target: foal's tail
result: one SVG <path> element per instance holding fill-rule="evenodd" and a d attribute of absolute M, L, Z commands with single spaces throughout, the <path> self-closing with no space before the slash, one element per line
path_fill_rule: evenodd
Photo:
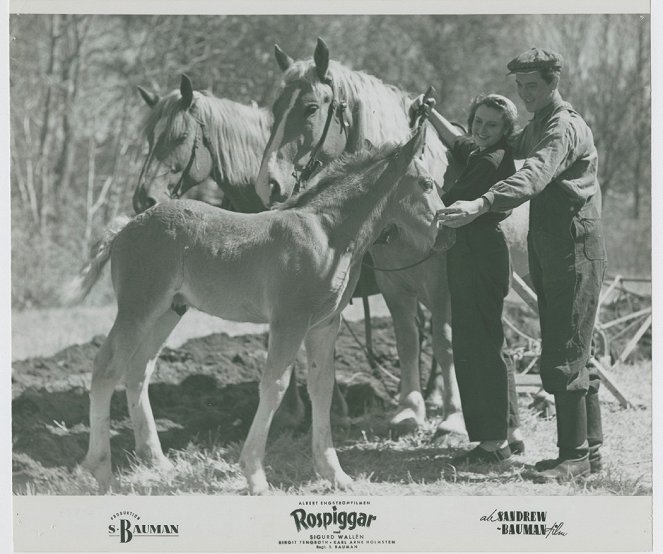
<path fill-rule="evenodd" d="M 105 265 L 110 258 L 112 245 L 116 237 L 123 228 L 130 222 L 132 218 L 125 216 L 118 216 L 111 221 L 104 231 L 103 237 L 92 246 L 88 263 L 81 270 L 78 276 L 73 279 L 62 288 L 60 295 L 62 303 L 67 306 L 71 306 L 80 303 L 87 295 L 98 280 Z"/>

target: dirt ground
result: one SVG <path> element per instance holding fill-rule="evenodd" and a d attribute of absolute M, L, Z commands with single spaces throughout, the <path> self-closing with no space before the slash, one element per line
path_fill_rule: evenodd
<path fill-rule="evenodd" d="M 164 451 L 185 449 L 190 443 L 202 448 L 239 442 L 245 438 L 258 403 L 258 383 L 266 354 L 267 334 L 230 335 L 217 333 L 204 337 L 191 339 L 176 349 L 164 348 L 150 385 L 150 397 Z M 70 471 L 83 459 L 87 448 L 88 432 L 88 387 L 93 359 L 104 337 L 97 336 L 87 343 L 68 347 L 51 356 L 30 358 L 13 362 L 12 383 L 13 486 L 16 493 L 24 493 L 31 482 L 44 482 L 45 472 Z M 386 414 L 397 397 L 397 382 L 379 370 L 371 369 L 364 351 L 364 322 L 343 323 L 337 343 L 335 360 L 337 380 L 346 400 L 351 418 L 366 416 L 375 422 L 375 414 L 381 414 L 382 428 L 372 428 L 373 433 L 388 435 Z M 130 464 L 133 439 L 124 393 L 118 388 L 112 399 L 112 461 L 119 466 Z M 390 318 L 374 318 L 372 327 L 374 352 L 381 367 L 397 378 L 400 374 L 394 336 Z M 305 417 L 300 430 L 308 428 L 304 356 L 302 351 L 296 365 L 297 382 L 304 404 Z M 536 335 L 535 319 L 511 308 L 511 316 L 527 334 Z M 426 383 L 431 364 L 429 343 L 425 339 L 422 348 L 422 383 Z M 513 346 L 518 338 L 507 327 L 507 338 Z M 522 366 L 528 360 L 522 359 L 517 361 Z"/>
<path fill-rule="evenodd" d="M 190 340 L 177 349 L 164 348 L 150 385 L 150 397 L 164 450 L 185 448 L 190 441 L 205 444 L 223 444 L 240 441 L 245 438 L 258 402 L 258 382 L 266 354 L 267 334 L 231 336 L 222 333 Z M 30 459 L 43 466 L 71 468 L 81 461 L 87 448 L 88 399 L 87 392 L 93 359 L 104 337 L 98 336 L 86 344 L 71 346 L 50 357 L 38 357 L 14 362 L 12 382 L 13 404 L 14 471 L 19 483 L 30 481 Z M 396 391 L 392 385 L 388 391 L 380 380 L 373 376 L 365 354 L 344 325 L 337 343 L 336 366 L 338 382 L 347 400 L 351 416 L 387 407 Z M 114 435 L 112 441 L 113 459 L 121 462 L 134 445 L 124 393 L 118 389 L 113 397 L 111 411 Z M 399 374 L 393 331 L 389 319 L 375 319 L 374 323 L 373 342 L 380 364 L 391 372 Z M 302 352 L 296 364 L 298 386 L 306 403 L 304 357 Z M 363 337 L 363 323 L 350 323 L 353 332 Z"/>

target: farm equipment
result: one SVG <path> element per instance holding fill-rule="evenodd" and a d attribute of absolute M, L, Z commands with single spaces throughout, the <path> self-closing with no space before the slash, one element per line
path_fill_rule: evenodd
<path fill-rule="evenodd" d="M 651 350 L 651 337 L 650 333 L 652 321 L 651 296 L 635 291 L 628 285 L 636 283 L 641 287 L 650 288 L 651 279 L 616 275 L 606 279 L 600 298 L 590 360 L 599 373 L 605 386 L 625 409 L 633 404 L 624 396 L 610 371 L 634 355 L 639 344 L 646 350 Z M 529 332 L 523 330 L 521 325 L 505 316 L 504 323 L 513 338 L 507 348 L 518 369 L 516 378 L 517 386 L 538 389 L 536 395 L 545 398 L 541 388 L 540 377 L 532 372 L 537 367 L 540 356 L 540 339 Z M 514 290 L 532 312 L 537 313 L 536 295 L 519 275 L 514 273 L 512 282 Z"/>
<path fill-rule="evenodd" d="M 624 408 L 632 407 L 632 403 L 626 398 L 612 374 L 613 369 L 638 355 L 650 357 L 652 316 L 651 299 L 651 278 L 615 276 L 606 277 L 600 299 L 590 361 L 597 369 L 605 386 Z M 531 395 L 544 412 L 548 413 L 552 405 L 552 397 L 543 391 L 538 371 L 541 352 L 538 323 L 538 311 L 536 295 L 523 278 L 514 272 L 512 279 L 512 288 L 522 302 L 508 304 L 503 318 L 506 340 L 505 352 L 516 368 L 516 382 L 520 392 Z M 383 381 L 387 379 L 390 386 L 397 386 L 398 378 L 380 364 L 372 348 L 370 312 L 365 301 L 365 345 L 360 341 L 346 321 L 346 327 L 363 350 L 375 377 Z M 422 354 L 434 364 L 431 352 L 422 338 Z M 426 320 L 422 313 L 422 321 Z"/>

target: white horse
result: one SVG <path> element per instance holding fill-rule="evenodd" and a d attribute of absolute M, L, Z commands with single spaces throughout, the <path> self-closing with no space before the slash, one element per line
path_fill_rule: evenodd
<path fill-rule="evenodd" d="M 367 73 L 352 70 L 331 59 L 324 42 L 319 39 L 312 59 L 294 61 L 277 46 L 275 52 L 284 80 L 280 95 L 273 106 L 274 120 L 256 184 L 256 191 L 266 206 L 287 198 L 304 182 L 306 175 L 343 153 L 356 151 L 367 140 L 376 145 L 395 140 L 401 140 L 410 133 L 408 110 L 411 101 L 404 92 Z M 464 432 L 464 424 L 454 370 L 451 343 L 450 308 L 446 271 L 446 256 L 442 251 L 420 263 L 427 252 L 403 234 L 397 234 L 388 241 L 373 245 L 370 252 L 377 266 L 382 269 L 407 268 L 401 271 L 376 271 L 376 280 L 392 316 L 401 370 L 400 404 L 390 423 L 398 430 L 410 430 L 422 426 L 426 417 L 426 405 L 444 409 L 444 420 L 438 430 Z M 422 395 L 419 370 L 419 334 L 416 322 L 419 302 L 431 311 L 434 356 L 440 366 L 440 374 L 430 381 L 426 403 Z M 515 211 L 503 226 L 517 271 L 526 273 L 527 207 Z M 439 180 L 451 178 L 459 169 L 448 165 L 447 150 L 433 128 L 429 127 L 421 161 L 429 173 Z"/>
<path fill-rule="evenodd" d="M 239 460 L 252 494 L 262 493 L 269 488 L 262 463 L 271 420 L 284 395 L 297 352 L 304 342 L 308 363 L 308 388 L 312 403 L 312 428 L 313 460 L 318 473 L 340 488 L 346 488 L 352 480 L 341 468 L 331 439 L 330 408 L 334 380 L 333 353 L 342 309 L 347 305 L 358 279 L 363 256 L 385 226 L 396 225 L 423 249 L 432 249 L 436 242 L 435 212 L 443 207 L 433 180 L 415 157 L 422 147 L 423 133 L 418 132 L 403 146 L 388 145 L 341 158 L 322 172 L 309 189 L 272 211 L 255 214 L 234 213 L 189 200 L 159 203 L 120 228 L 110 231 L 78 282 L 78 298 L 88 293 L 109 258 L 119 312 L 110 333 L 95 358 L 90 397 L 90 442 L 83 466 L 93 473 L 103 491 L 109 489 L 112 479 L 110 441 L 110 400 L 117 382 L 124 377 L 138 456 L 159 466 L 171 466 L 162 451 L 148 397 L 148 384 L 159 350 L 188 305 L 228 320 L 270 323 L 267 363 L 260 382 L 260 403 Z"/>

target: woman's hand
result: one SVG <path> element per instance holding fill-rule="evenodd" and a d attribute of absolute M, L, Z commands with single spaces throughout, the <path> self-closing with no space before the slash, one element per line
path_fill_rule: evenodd
<path fill-rule="evenodd" d="M 410 105 L 408 112 L 410 119 L 421 114 L 419 112 L 423 104 L 425 107 L 425 112 L 427 116 L 430 115 L 430 112 L 436 103 L 435 99 L 431 97 L 427 98 L 425 103 L 424 100 L 424 93 L 414 98 Z"/>
<path fill-rule="evenodd" d="M 438 227 L 443 226 L 457 228 L 469 224 L 482 214 L 487 212 L 489 208 L 488 202 L 482 197 L 471 201 L 457 201 L 450 206 L 439 210 L 436 214 L 436 220 Z"/>

